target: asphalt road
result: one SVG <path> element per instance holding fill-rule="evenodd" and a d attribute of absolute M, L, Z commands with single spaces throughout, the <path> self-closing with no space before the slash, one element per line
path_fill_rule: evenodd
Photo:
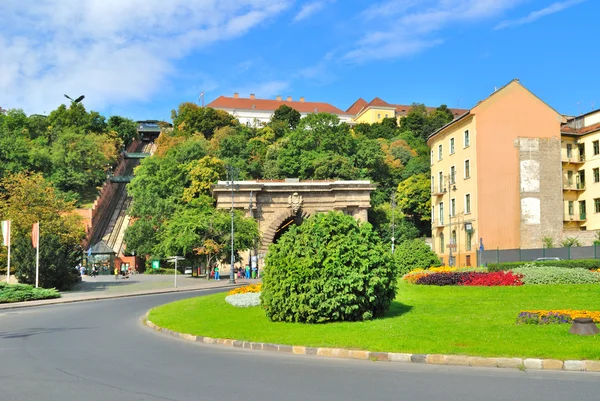
<path fill-rule="evenodd" d="M 295 400 L 440 400 L 473 401 L 490 400 L 597 401 L 600 397 L 600 374 L 573 372 L 522 371 L 490 368 L 470 368 L 333 359 L 279 354 L 191 343 L 156 333 L 141 325 L 139 318 L 152 306 L 205 293 L 168 294 L 0 311 L 0 401 L 42 400 L 46 401 L 195 400 L 242 401 Z"/>

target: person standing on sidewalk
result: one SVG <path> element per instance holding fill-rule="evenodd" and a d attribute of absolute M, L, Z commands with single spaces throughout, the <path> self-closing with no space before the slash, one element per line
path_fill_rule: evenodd
<path fill-rule="evenodd" d="M 215 280 L 220 280 L 219 269 L 218 265 L 214 267 L 214 274 Z"/>

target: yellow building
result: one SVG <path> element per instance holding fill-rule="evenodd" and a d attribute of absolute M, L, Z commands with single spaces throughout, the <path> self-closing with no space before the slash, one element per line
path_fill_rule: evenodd
<path fill-rule="evenodd" d="M 600 109 L 578 117 L 568 119 L 561 129 L 562 144 L 561 149 L 561 156 L 563 168 L 564 225 L 565 236 L 582 237 L 581 231 L 594 231 L 600 229 Z M 594 238 L 590 235 L 583 235 L 585 241 Z"/>
<path fill-rule="evenodd" d="M 508 249 L 541 247 L 541 237 L 562 235 L 563 217 L 558 211 L 563 205 L 560 149 L 562 116 L 520 84 L 518 80 L 513 80 L 468 111 L 431 135 L 427 142 L 431 149 L 432 233 L 433 249 L 446 263 L 465 266 L 476 265 L 478 247 L 483 243 L 486 249 Z"/>
<path fill-rule="evenodd" d="M 396 118 L 399 123 L 401 118 L 407 115 L 410 110 L 411 106 L 394 104 L 388 103 L 377 97 L 367 103 L 364 99 L 360 98 L 351 105 L 346 111 L 347 114 L 354 116 L 352 120 L 354 124 L 364 123 L 371 124 L 380 122 L 385 118 Z M 461 109 L 449 109 L 453 114 L 455 118 L 463 114 L 468 110 Z M 426 107 L 429 112 L 430 112 L 436 109 L 432 107 Z"/>

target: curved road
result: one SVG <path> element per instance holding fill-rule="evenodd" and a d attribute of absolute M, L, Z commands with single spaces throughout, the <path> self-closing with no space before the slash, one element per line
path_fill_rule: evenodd
<path fill-rule="evenodd" d="M 566 400 L 597 401 L 600 397 L 600 374 L 589 373 L 555 372 L 455 367 L 333 359 L 279 354 L 190 343 L 154 332 L 141 325 L 139 318 L 151 307 L 184 298 L 212 292 L 168 294 L 0 311 L 0 401 L 42 400 L 47 401 L 217 400 L 221 401 L 354 400 L 525 400 L 562 401 Z"/>

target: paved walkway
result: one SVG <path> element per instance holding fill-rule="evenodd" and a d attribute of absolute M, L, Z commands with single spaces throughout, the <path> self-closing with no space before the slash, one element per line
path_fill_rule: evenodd
<path fill-rule="evenodd" d="M 236 279 L 237 285 L 229 284 L 229 277 L 217 281 L 183 275 L 177 275 L 177 287 L 175 287 L 175 279 L 173 275 L 150 275 L 138 274 L 123 278 L 115 279 L 114 276 L 83 277 L 82 282 L 78 283 L 73 290 L 61 292 L 61 298 L 4 304 L 0 304 L 0 309 L 9 309 L 54 304 L 137 296 L 142 295 L 189 291 L 216 288 L 224 288 L 254 283 L 259 280 Z"/>

